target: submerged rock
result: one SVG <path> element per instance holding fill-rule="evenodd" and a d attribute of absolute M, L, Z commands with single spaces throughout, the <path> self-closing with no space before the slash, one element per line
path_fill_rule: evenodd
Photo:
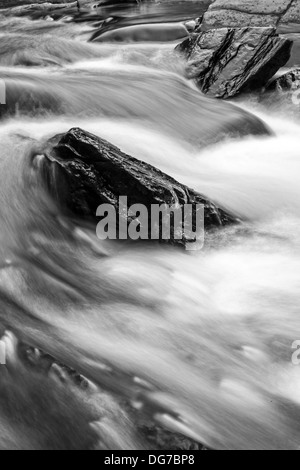
<path fill-rule="evenodd" d="M 50 113 L 56 115 L 78 116 L 103 117 L 110 119 L 125 120 L 130 123 L 138 117 L 142 125 L 185 140 L 200 148 L 219 142 L 225 138 L 238 138 L 249 135 L 270 135 L 270 129 L 261 119 L 241 108 L 224 102 L 210 99 L 196 90 L 194 86 L 190 86 L 187 80 L 177 75 L 149 68 L 146 72 L 137 70 L 133 74 L 131 69 L 116 70 L 115 66 L 111 69 L 103 70 L 101 74 L 96 70 L 80 74 L 76 71 L 41 75 L 27 69 L 26 73 L 13 72 L 11 66 L 7 71 L 1 73 L 1 79 L 5 80 L 7 105 L 0 107 L 0 117 L 16 116 L 27 116 L 33 112 L 37 117 Z M 20 40 L 15 45 L 16 53 L 20 47 L 19 61 L 15 62 L 16 54 L 10 51 L 5 65 L 24 65 L 24 60 L 37 61 L 51 60 L 64 63 L 95 56 L 95 49 L 80 41 L 67 42 L 60 39 L 54 40 L 45 35 L 42 47 L 36 50 L 20 36 Z M 67 46 L 62 48 L 62 41 Z M 2 46 L 0 42 L 0 56 Z"/>
<path fill-rule="evenodd" d="M 224 28 L 211 30 L 192 35 L 176 48 L 179 52 L 183 52 L 188 58 L 187 73 L 188 77 L 195 80 L 203 92 L 218 98 L 230 98 L 242 92 L 262 88 L 289 59 L 292 45 L 292 41 L 278 36 L 275 28 L 246 28 L 238 29 Z"/>
<path fill-rule="evenodd" d="M 146 225 L 150 228 L 151 204 L 159 204 L 176 205 L 181 208 L 186 204 L 190 204 L 194 207 L 198 204 L 204 205 L 204 220 L 206 229 L 223 226 L 238 221 L 235 217 L 218 207 L 204 196 L 178 182 L 151 165 L 136 159 L 124 153 L 118 148 L 104 140 L 79 128 L 74 128 L 65 134 L 56 136 L 48 142 L 43 154 L 42 173 L 48 189 L 62 207 L 79 217 L 95 220 L 97 207 L 102 204 L 109 204 L 114 206 L 119 216 L 125 218 L 128 224 L 129 220 L 121 211 L 119 196 L 126 196 L 128 208 L 134 204 L 143 204 L 148 210 L 149 218 Z M 172 238 L 170 242 L 182 245 L 185 241 Z"/>

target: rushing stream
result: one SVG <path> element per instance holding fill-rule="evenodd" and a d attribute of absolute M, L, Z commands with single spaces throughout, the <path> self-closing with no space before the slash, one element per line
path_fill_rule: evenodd
<path fill-rule="evenodd" d="M 281 101 L 269 108 L 258 103 L 255 96 L 248 96 L 236 103 L 226 103 L 207 98 L 184 78 L 184 65 L 173 51 L 177 41 L 111 44 L 103 42 L 86 42 L 94 30 L 92 22 L 72 22 L 68 16 L 54 21 L 15 15 L 6 11 L 0 17 L 0 78 L 6 82 L 7 104 L 1 106 L 0 145 L 0 273 L 1 331 L 6 330 L 7 365 L 0 368 L 0 448 L 86 448 L 131 449 L 150 448 L 140 430 L 148 426 L 159 426 L 216 449 L 298 449 L 300 442 L 300 367 L 292 364 L 292 343 L 300 338 L 299 290 L 300 286 L 300 120 L 293 103 Z M 95 227 L 80 226 L 65 218 L 44 192 L 39 159 L 32 160 L 43 140 L 74 127 L 79 127 L 107 139 L 129 154 L 152 164 L 181 182 L 199 191 L 240 217 L 243 224 L 207 234 L 204 250 L 189 253 L 164 246 L 97 241 Z M 194 2 L 186 2 L 179 8 L 159 5 L 142 6 L 120 11 L 134 23 L 142 21 L 180 21 L 202 15 Z M 96 383 L 83 390 L 56 364 L 45 371 L 33 365 L 38 350 L 33 350 L 31 362 L 22 360 L 16 337 L 24 344 L 41 349 Z"/>

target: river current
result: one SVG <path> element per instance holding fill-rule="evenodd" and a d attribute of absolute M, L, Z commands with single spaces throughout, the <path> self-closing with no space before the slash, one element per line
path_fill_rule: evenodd
<path fill-rule="evenodd" d="M 130 449 L 151 448 L 139 431 L 142 426 L 153 425 L 180 434 L 214 449 L 298 449 L 300 441 L 300 367 L 292 362 L 293 342 L 300 339 L 299 289 L 300 285 L 300 110 L 289 97 L 261 102 L 256 95 L 248 95 L 231 104 L 207 98 L 184 75 L 184 62 L 173 52 L 177 41 L 120 43 L 87 42 L 95 28 L 94 22 L 75 22 L 67 15 L 53 21 L 47 17 L 33 18 L 5 11 L 0 14 L 0 78 L 5 81 L 7 104 L 1 105 L 0 140 L 0 322 L 7 351 L 7 366 L 0 369 L 0 448 L 85 448 Z M 181 182 L 199 191 L 239 217 L 242 224 L 207 234 L 203 250 L 191 253 L 158 245 L 103 242 L 96 238 L 95 227 L 77 224 L 64 216 L 44 191 L 39 165 L 32 165 L 32 155 L 43 141 L 74 126 L 82 128 L 110 141 L 128 154 L 152 164 Z M 103 15 L 120 14 L 131 18 L 131 22 L 175 21 L 179 22 L 201 15 L 199 2 L 186 2 L 176 9 L 168 1 L 164 7 L 158 4 L 122 10 L 104 10 Z M 54 357 L 57 363 L 45 371 L 33 364 L 39 348 Z M 90 381 L 87 390 L 78 387 L 61 365 L 65 363 Z M 32 347 L 31 364 L 21 358 L 20 344 Z M 270 129 L 270 136 L 259 132 L 260 123 Z"/>

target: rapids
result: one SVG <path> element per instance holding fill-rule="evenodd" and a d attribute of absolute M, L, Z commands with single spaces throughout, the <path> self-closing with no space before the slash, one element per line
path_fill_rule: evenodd
<path fill-rule="evenodd" d="M 92 29 L 91 24 L 62 18 L 54 22 L 10 14 L 6 12 L 0 18 L 2 33 L 0 44 L 0 76 L 7 85 L 7 105 L 1 105 L 0 143 L 0 304 L 0 322 L 7 350 L 7 365 L 0 368 L 0 448 L 71 448 L 137 449 L 150 447 L 139 430 L 147 425 L 157 425 L 216 449 L 298 449 L 300 441 L 300 367 L 292 364 L 293 342 L 300 339 L 299 292 L 300 284 L 300 120 L 296 112 L 292 115 L 286 110 L 294 104 L 281 102 L 269 108 L 260 104 L 254 95 L 234 103 L 225 103 L 208 99 L 185 79 L 181 60 L 173 53 L 174 43 L 124 44 L 88 43 L 87 38 Z M 42 161 L 35 157 L 45 139 L 74 127 L 81 127 L 110 141 L 129 154 L 154 165 L 163 171 L 204 194 L 239 216 L 244 221 L 241 225 L 208 234 L 203 251 L 189 253 L 165 246 L 97 241 L 94 227 L 65 218 L 44 191 L 41 175 Z M 81 390 L 57 364 L 41 371 L 22 359 L 22 343 L 41 349 L 54 357 L 59 364 L 67 364 L 87 378 L 88 390 Z M 195 4 L 191 2 L 191 13 L 187 15 L 187 1 L 182 14 L 176 10 L 176 21 L 194 16 Z M 153 7 L 162 22 L 166 20 L 166 11 Z M 150 15 L 145 6 L 139 6 L 144 16 Z"/>

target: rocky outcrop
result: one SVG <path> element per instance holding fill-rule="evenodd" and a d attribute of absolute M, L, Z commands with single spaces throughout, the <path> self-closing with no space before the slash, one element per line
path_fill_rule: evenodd
<path fill-rule="evenodd" d="M 267 26 L 277 27 L 281 24 L 290 23 L 300 23 L 300 9 L 299 0 L 215 0 L 210 6 L 208 10 L 204 15 L 203 30 L 228 27 L 231 28 L 238 28 L 248 26 L 254 26 L 258 27 Z"/>
<path fill-rule="evenodd" d="M 278 36 L 275 28 L 247 28 L 238 29 L 224 28 L 205 31 L 191 36 L 177 47 L 178 51 L 184 53 L 188 59 L 187 70 L 187 75 L 190 79 L 194 79 L 203 92 L 218 98 L 230 98 L 244 91 L 249 91 L 263 87 L 289 59 L 292 45 L 292 41 Z"/>
<path fill-rule="evenodd" d="M 299 0 L 214 0 L 204 15 L 203 22 L 201 28 L 203 32 L 211 29 L 228 27 L 229 28 L 256 27 L 276 27 L 278 32 L 294 42 L 291 57 L 287 66 L 300 66 L 300 4 Z"/>
<path fill-rule="evenodd" d="M 151 218 L 151 204 L 166 204 L 171 207 L 174 203 L 182 208 L 184 204 L 190 204 L 195 207 L 197 203 L 204 205 L 204 217 L 206 229 L 223 226 L 237 221 L 235 217 L 218 207 L 204 196 L 178 182 L 151 165 L 127 155 L 115 146 L 104 140 L 79 128 L 74 128 L 65 134 L 57 136 L 49 141 L 43 153 L 41 170 L 48 189 L 60 204 L 64 208 L 77 216 L 95 220 L 97 207 L 102 204 L 110 204 L 116 208 L 119 217 L 124 218 L 129 222 L 126 214 L 122 214 L 119 205 L 119 196 L 127 196 L 127 205 L 142 204 L 147 208 Z M 171 243 L 182 245 L 185 241 L 172 238 Z M 41 154 L 36 157 L 41 163 Z M 150 228 L 150 218 L 147 224 Z"/>

